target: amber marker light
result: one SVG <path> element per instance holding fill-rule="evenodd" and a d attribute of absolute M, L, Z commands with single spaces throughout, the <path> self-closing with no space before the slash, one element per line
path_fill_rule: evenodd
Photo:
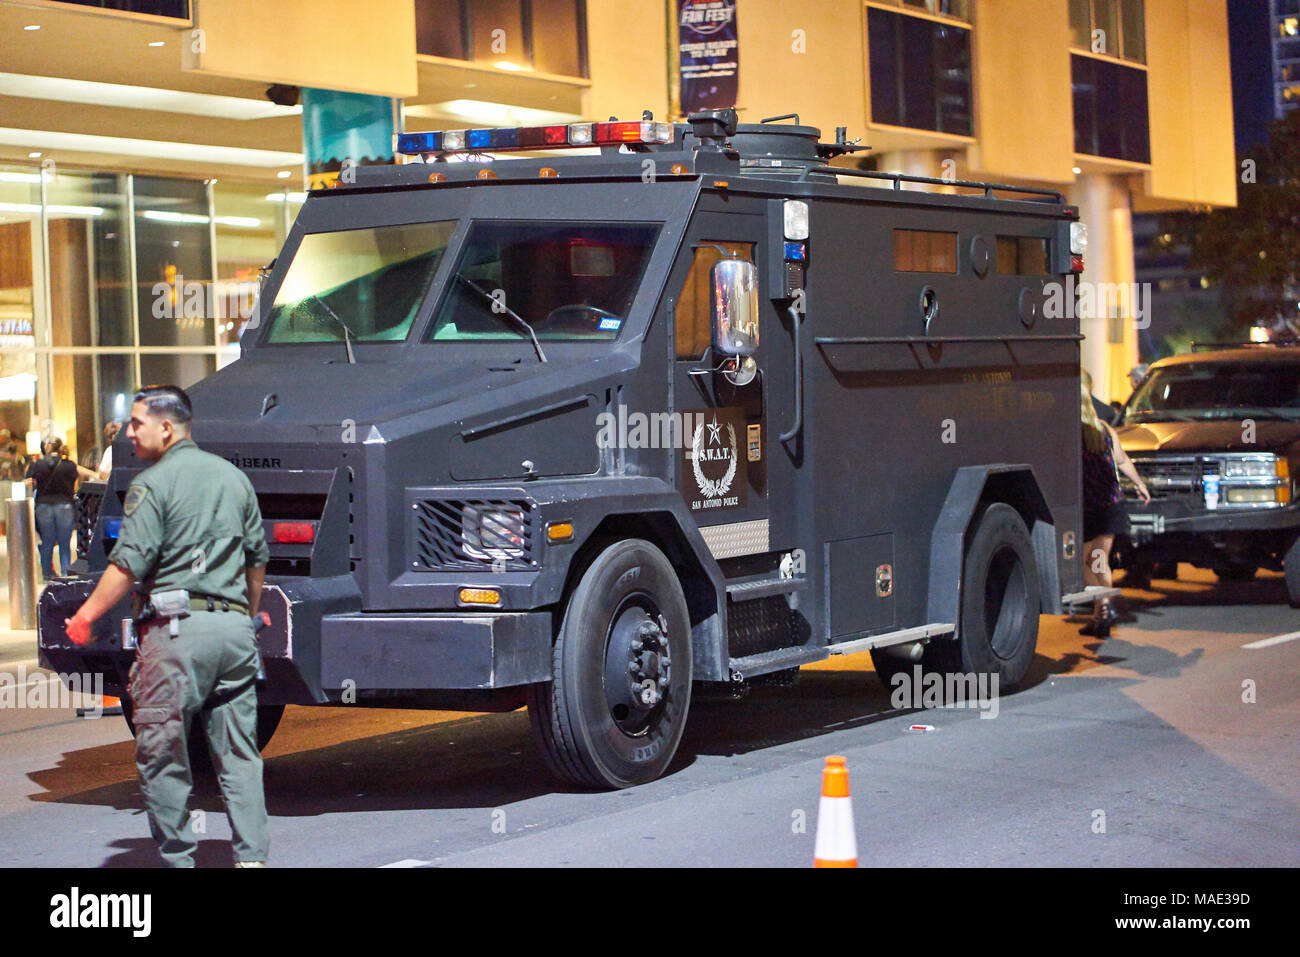
<path fill-rule="evenodd" d="M 487 169 L 482 169 L 477 174 L 477 178 L 482 179 L 493 179 L 498 177 L 494 170 Z"/>
<path fill-rule="evenodd" d="M 727 180 L 716 180 L 711 184 L 716 188 L 727 188 L 729 184 Z"/>
<path fill-rule="evenodd" d="M 683 175 L 689 173 L 689 169 L 684 164 L 676 163 L 670 167 L 670 173 L 674 175 Z"/>
<path fill-rule="evenodd" d="M 543 167 L 538 171 L 539 178 L 555 178 L 559 176 L 558 172 L 553 168 L 547 167 Z"/>
<path fill-rule="evenodd" d="M 555 522 L 547 525 L 547 537 L 550 542 L 555 543 L 560 543 L 572 541 L 574 532 L 574 528 L 572 522 Z"/>
<path fill-rule="evenodd" d="M 463 604 L 498 605 L 502 599 L 499 591 L 494 589 L 472 588 L 461 588 L 458 594 L 459 601 Z"/>
<path fill-rule="evenodd" d="M 446 180 L 446 174 L 438 172 L 429 174 L 428 178 L 428 182 L 433 183 L 438 183 Z"/>

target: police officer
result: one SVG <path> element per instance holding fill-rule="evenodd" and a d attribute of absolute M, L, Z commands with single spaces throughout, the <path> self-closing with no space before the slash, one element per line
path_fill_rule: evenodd
<path fill-rule="evenodd" d="M 247 476 L 225 460 L 202 450 L 190 439 L 191 403 L 186 393 L 175 385 L 149 386 L 135 394 L 127 431 L 137 457 L 154 464 L 136 477 L 126 494 L 119 538 L 96 589 L 66 625 L 69 638 L 78 645 L 90 642 L 90 626 L 140 583 L 139 645 L 128 689 L 134 707 L 136 758 L 153 836 L 167 866 L 192 866 L 196 844 L 185 808 L 193 785 L 186 741 L 195 715 L 200 714 L 230 820 L 236 866 L 264 866 L 269 844 L 260 755 L 256 740 L 256 677 L 258 669 L 253 623 L 269 556 L 257 500 Z"/>

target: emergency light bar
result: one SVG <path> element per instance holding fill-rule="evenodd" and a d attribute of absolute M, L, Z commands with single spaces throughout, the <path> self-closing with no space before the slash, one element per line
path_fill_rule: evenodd
<path fill-rule="evenodd" d="M 394 151 L 407 155 L 479 151 L 502 152 L 522 150 L 619 145 L 669 144 L 673 141 L 673 124 L 648 121 L 606 122 L 512 128 L 437 131 L 397 134 Z"/>

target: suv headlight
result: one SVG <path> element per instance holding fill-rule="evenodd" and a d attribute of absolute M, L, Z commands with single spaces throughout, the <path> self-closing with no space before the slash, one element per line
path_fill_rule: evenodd
<path fill-rule="evenodd" d="M 516 559 L 524 556 L 526 543 L 525 515 L 521 509 L 484 508 L 471 505 L 462 507 L 462 546 L 467 556 L 480 560 L 505 559 Z"/>
<path fill-rule="evenodd" d="M 1245 478 L 1276 478 L 1278 474 L 1275 458 L 1271 456 L 1266 459 L 1225 459 L 1222 476 L 1224 479 Z"/>

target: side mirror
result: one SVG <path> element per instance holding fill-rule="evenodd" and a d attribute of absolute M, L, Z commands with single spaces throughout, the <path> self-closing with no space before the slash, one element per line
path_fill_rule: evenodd
<path fill-rule="evenodd" d="M 712 313 L 712 344 L 715 353 L 725 356 L 748 357 L 756 351 L 759 343 L 758 306 L 756 267 L 752 262 L 735 259 L 723 259 L 714 264 L 711 271 Z"/>

